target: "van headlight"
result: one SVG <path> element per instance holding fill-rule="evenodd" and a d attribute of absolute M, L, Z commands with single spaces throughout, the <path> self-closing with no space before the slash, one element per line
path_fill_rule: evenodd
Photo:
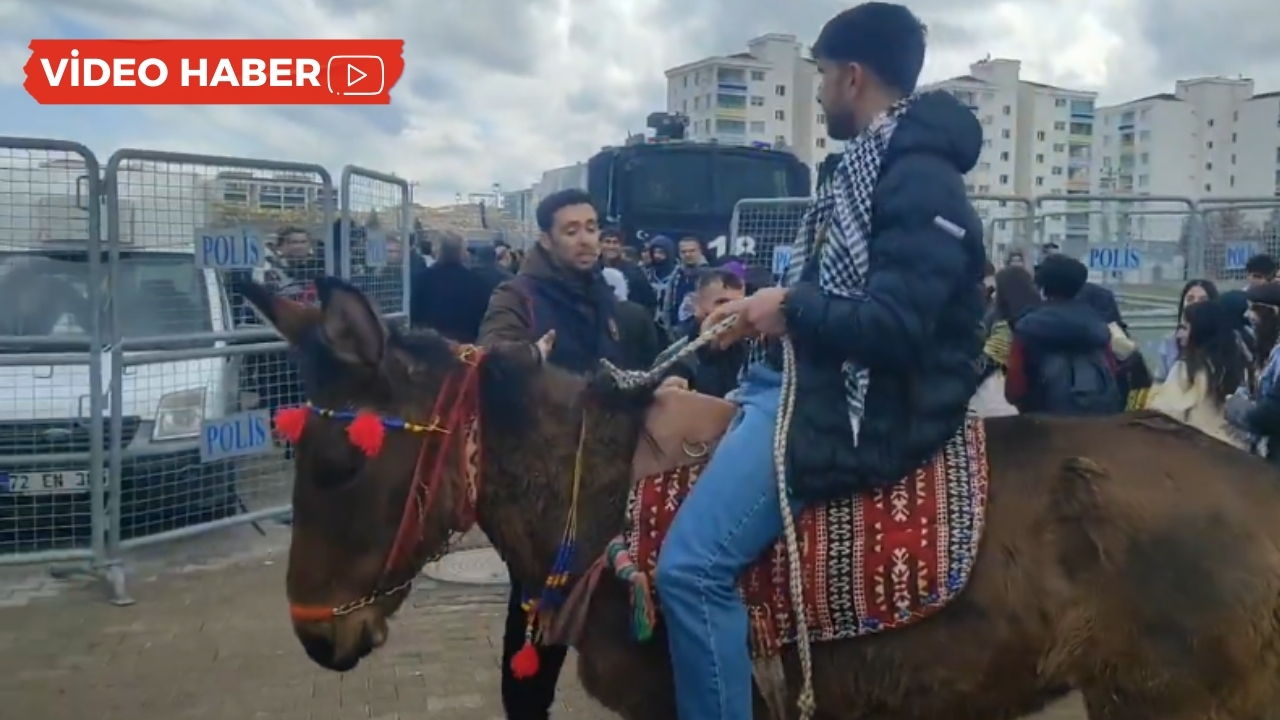
<path fill-rule="evenodd" d="M 152 440 L 161 441 L 194 438 L 199 436 L 204 415 L 205 393 L 204 389 L 193 389 L 169 394 L 163 396 L 159 403 L 152 435 Z"/>

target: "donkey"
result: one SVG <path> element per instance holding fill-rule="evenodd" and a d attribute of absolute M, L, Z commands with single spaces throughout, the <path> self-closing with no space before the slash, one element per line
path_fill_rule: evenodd
<path fill-rule="evenodd" d="M 812 645 L 812 675 L 818 720 L 969 718 L 991 720 L 1028 716 L 1073 690 L 1082 693 L 1091 719 L 1274 718 L 1280 700 L 1280 475 L 1269 464 L 1157 413 L 1140 412 L 1106 418 L 1005 417 L 982 420 L 990 471 L 984 531 L 968 583 L 932 617 L 891 630 Z M 661 625 L 647 643 L 634 638 L 634 587 L 608 572 L 590 575 L 588 567 L 624 528 L 634 460 L 646 453 L 641 437 L 665 432 L 651 421 L 655 407 L 676 406 L 686 421 L 701 406 L 693 392 L 625 393 L 611 385 L 544 366 L 532 345 L 480 349 L 454 345 L 431 331 L 388 328 L 360 292 L 337 279 L 320 281 L 321 308 L 306 307 L 248 286 L 245 295 L 295 349 L 313 407 L 277 417 L 279 429 L 297 442 L 294 517 L 286 583 L 293 628 L 309 658 L 325 668 L 346 672 L 388 640 L 388 620 L 403 603 L 415 574 L 457 532 L 477 521 L 523 585 L 541 588 L 552 571 L 571 509 L 577 515 L 576 557 L 567 569 L 568 585 L 589 595 L 575 640 L 581 681 L 590 696 L 628 720 L 669 720 L 675 717 L 671 668 Z M 789 700 L 799 696 L 797 646 L 785 645 L 780 656 Z M 757 689 L 757 718 L 778 709 Z"/>

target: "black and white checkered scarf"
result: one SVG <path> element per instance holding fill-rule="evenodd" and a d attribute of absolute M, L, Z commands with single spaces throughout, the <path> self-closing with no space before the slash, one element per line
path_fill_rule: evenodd
<path fill-rule="evenodd" d="M 789 286 L 799 281 L 811 254 L 817 252 L 819 285 L 823 293 L 842 298 L 859 299 L 864 297 L 870 259 L 868 243 L 872 220 L 872 196 L 881 173 L 881 164 L 898 121 L 914 100 L 914 95 L 898 102 L 846 145 L 844 153 L 831 178 L 819 188 L 803 219 L 801 229 L 794 244 L 785 282 Z M 849 359 L 842 366 L 850 422 L 855 446 L 858 442 L 870 377 L 869 370 Z"/>

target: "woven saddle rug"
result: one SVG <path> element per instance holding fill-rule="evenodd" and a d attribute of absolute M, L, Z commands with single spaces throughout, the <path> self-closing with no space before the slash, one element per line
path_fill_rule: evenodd
<path fill-rule="evenodd" d="M 988 483 L 985 430 L 981 419 L 970 418 L 934 460 L 895 485 L 852 498 L 811 507 L 802 512 L 796 524 L 801 555 L 806 616 L 811 643 L 848 639 L 910 625 L 940 610 L 963 590 L 974 566 L 985 520 Z M 623 537 L 632 567 L 652 582 L 664 538 L 678 510 L 707 463 L 700 463 L 643 478 L 632 490 L 627 513 L 628 528 Z M 752 656 L 759 660 L 779 655 L 782 647 L 797 641 L 797 633 L 789 590 L 789 570 L 784 540 L 780 539 L 740 580 L 740 589 L 748 609 Z"/>

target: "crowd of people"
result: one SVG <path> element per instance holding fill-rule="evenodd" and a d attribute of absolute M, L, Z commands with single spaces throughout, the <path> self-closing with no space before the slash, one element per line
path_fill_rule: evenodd
<path fill-rule="evenodd" d="M 1031 412 L 1071 415 L 1109 414 L 1127 409 L 1156 409 L 1222 440 L 1280 462 L 1272 439 L 1280 435 L 1280 355 L 1276 341 L 1280 331 L 1280 285 L 1277 260 L 1262 253 L 1247 261 L 1245 287 L 1221 291 L 1211 279 L 1191 279 L 1179 294 L 1176 329 L 1163 338 L 1149 363 L 1130 334 L 1111 291 L 1087 281 L 1088 271 L 1080 261 L 1058 254 L 1047 254 L 1034 269 L 1027 269 L 1023 253 L 1014 252 L 998 272 L 989 266 L 986 286 L 989 306 L 983 360 L 983 384 L 973 402 L 973 409 L 985 416 Z"/>

